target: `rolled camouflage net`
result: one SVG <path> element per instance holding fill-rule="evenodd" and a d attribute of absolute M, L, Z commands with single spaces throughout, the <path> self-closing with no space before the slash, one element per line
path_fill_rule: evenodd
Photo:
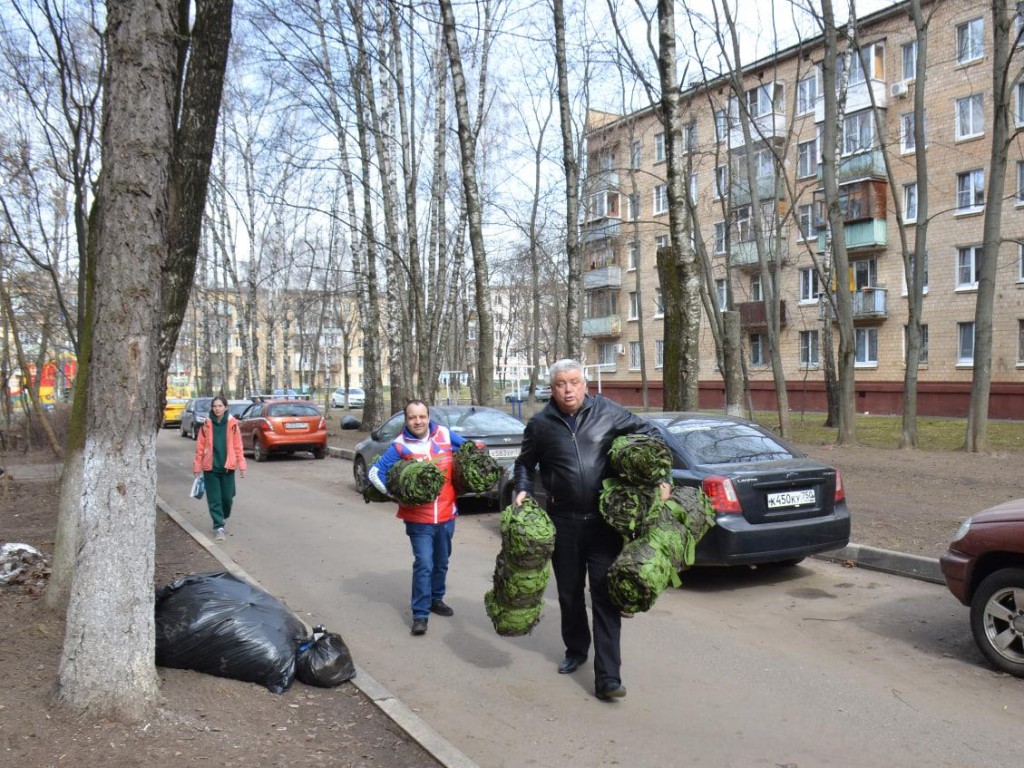
<path fill-rule="evenodd" d="M 550 559 L 554 549 L 555 528 L 547 513 L 531 497 L 526 497 L 520 506 L 510 505 L 502 511 L 501 522 L 502 548 L 496 558 L 492 589 L 485 594 L 485 609 L 498 634 L 504 636 L 527 635 L 540 620 L 543 606 L 543 597 L 551 572 Z"/>
<path fill-rule="evenodd" d="M 438 496 L 444 484 L 444 474 L 436 464 L 430 461 L 404 460 L 395 463 L 387 476 L 387 486 L 389 494 L 403 506 L 416 506 L 434 501 Z"/>
<path fill-rule="evenodd" d="M 614 478 L 608 478 L 603 481 L 603 488 L 599 501 L 599 510 L 604 520 L 627 540 L 633 539 L 643 534 L 646 529 L 658 516 L 660 506 L 658 502 L 659 491 L 655 488 L 642 488 Z"/>
<path fill-rule="evenodd" d="M 685 486 L 674 486 L 669 501 L 665 503 L 669 510 L 687 529 L 695 541 L 700 541 L 710 528 L 715 525 L 716 516 L 710 501 L 703 491 L 697 488 Z"/>
<path fill-rule="evenodd" d="M 534 499 L 526 496 L 521 506 L 510 505 L 503 510 L 501 517 L 502 552 L 512 566 L 519 570 L 535 569 L 543 566 L 550 558 L 554 550 L 555 532 L 554 526 L 544 509 L 539 506 Z"/>
<path fill-rule="evenodd" d="M 550 563 L 546 562 L 542 567 L 534 569 L 517 569 L 510 564 L 503 554 L 498 553 L 493 578 L 495 599 L 500 605 L 515 609 L 531 607 L 541 601 L 549 580 L 551 571 Z"/>
<path fill-rule="evenodd" d="M 498 602 L 494 590 L 489 590 L 484 597 L 486 611 L 497 633 L 502 636 L 520 636 L 529 634 L 535 626 L 539 623 L 543 608 L 543 601 L 539 600 L 533 605 L 523 608 L 514 608 L 503 605 Z"/>
<path fill-rule="evenodd" d="M 396 501 L 392 497 L 382 492 L 367 479 L 366 484 L 362 491 L 362 495 L 365 503 L 371 503 L 392 502 Z M 391 474 L 399 469 L 400 462 L 393 465 L 389 471 L 388 477 L 385 480 L 385 487 L 389 486 Z M 379 456 L 372 462 L 375 464 Z"/>
<path fill-rule="evenodd" d="M 671 562 L 645 537 L 625 543 L 622 551 L 608 570 L 608 589 L 612 602 L 621 610 L 635 613 L 649 611 L 657 598 L 666 587 L 675 575 Z"/>
<path fill-rule="evenodd" d="M 489 454 L 484 452 L 474 442 L 468 441 L 463 443 L 453 456 L 453 476 L 455 484 L 460 492 L 481 494 L 490 491 L 497 483 L 503 474 L 503 470 L 496 460 Z"/>
<path fill-rule="evenodd" d="M 672 465 L 672 457 L 668 446 L 662 441 L 650 436 L 638 433 L 618 437 L 613 442 L 608 455 L 613 468 L 620 477 L 630 484 L 642 487 L 654 486 L 668 478 Z"/>

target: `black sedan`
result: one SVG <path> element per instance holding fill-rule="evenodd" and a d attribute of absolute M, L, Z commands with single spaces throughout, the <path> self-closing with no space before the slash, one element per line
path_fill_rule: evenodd
<path fill-rule="evenodd" d="M 644 415 L 659 426 L 673 454 L 673 484 L 702 488 L 716 511 L 716 524 L 699 544 L 695 555 L 697 565 L 750 565 L 768 563 L 795 565 L 809 555 L 842 548 L 849 543 L 850 516 L 839 471 L 810 458 L 768 430 L 745 419 L 699 413 L 662 413 Z M 511 473 L 507 474 L 501 497 L 503 506 L 512 500 Z M 544 490 L 535 488 L 541 498 Z"/>
<path fill-rule="evenodd" d="M 431 406 L 430 412 L 431 419 L 465 439 L 477 442 L 504 467 L 510 467 L 520 452 L 525 424 L 499 409 L 481 406 Z M 369 468 L 400 433 L 404 424 L 404 415 L 400 412 L 391 417 L 356 446 L 353 461 L 353 474 L 357 490 L 362 492 L 368 483 L 367 474 Z M 498 487 L 484 496 L 497 497 Z"/>

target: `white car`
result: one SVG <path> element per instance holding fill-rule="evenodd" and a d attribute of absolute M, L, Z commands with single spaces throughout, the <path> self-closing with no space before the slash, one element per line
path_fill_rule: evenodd
<path fill-rule="evenodd" d="M 348 390 L 348 404 L 350 409 L 354 408 L 359 409 L 363 408 L 365 399 L 365 393 L 363 389 L 358 387 L 350 387 Z M 331 400 L 333 407 L 344 407 L 346 391 L 345 387 L 339 387 L 332 393 Z"/>

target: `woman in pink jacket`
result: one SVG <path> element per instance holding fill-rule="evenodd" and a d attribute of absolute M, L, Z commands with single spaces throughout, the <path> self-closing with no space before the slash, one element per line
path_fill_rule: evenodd
<path fill-rule="evenodd" d="M 226 539 L 225 522 L 230 517 L 235 493 L 234 470 L 239 469 L 241 478 L 245 478 L 246 464 L 238 421 L 228 412 L 227 399 L 223 396 L 218 396 L 213 399 L 210 413 L 199 431 L 192 471 L 196 477 L 203 473 L 208 509 L 212 519 L 216 540 Z"/>

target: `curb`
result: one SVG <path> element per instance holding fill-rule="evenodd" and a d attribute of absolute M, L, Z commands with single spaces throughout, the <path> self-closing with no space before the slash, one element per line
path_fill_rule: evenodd
<path fill-rule="evenodd" d="M 443 768 L 479 768 L 476 764 L 432 728 L 359 665 L 356 665 L 356 676 L 349 681 L 404 732 L 430 754 Z M 215 558 L 233 575 L 263 589 L 258 580 L 251 576 L 220 547 L 158 495 L 156 506 Z M 340 449 L 328 449 L 335 452 Z"/>
<path fill-rule="evenodd" d="M 857 544 L 850 544 L 842 549 L 814 555 L 818 559 L 829 561 L 854 564 L 858 567 L 921 580 L 938 584 L 945 584 L 938 559 L 903 553 Z"/>

